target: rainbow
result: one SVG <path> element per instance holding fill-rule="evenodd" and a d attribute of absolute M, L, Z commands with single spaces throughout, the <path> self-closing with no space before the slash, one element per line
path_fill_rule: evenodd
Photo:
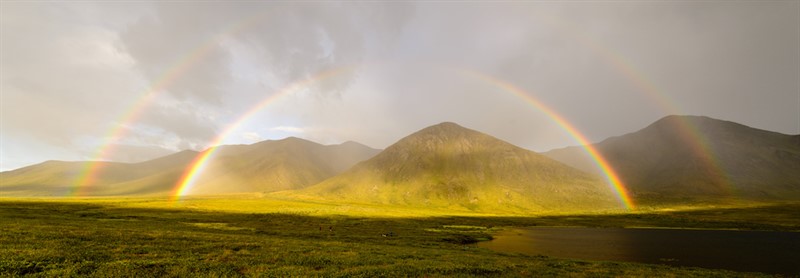
<path fill-rule="evenodd" d="M 187 72 L 191 68 L 204 59 L 218 44 L 226 38 L 234 35 L 250 27 L 267 18 L 264 13 L 254 13 L 254 14 L 232 24 L 222 32 L 212 37 L 180 58 L 149 86 L 144 91 L 141 97 L 122 113 L 117 118 L 114 125 L 105 134 L 102 146 L 92 155 L 90 160 L 84 164 L 73 183 L 69 194 L 75 196 L 84 195 L 86 190 L 97 181 L 97 176 L 105 164 L 103 163 L 114 149 L 115 143 L 128 134 L 130 124 L 139 120 L 147 107 L 154 102 L 155 98 L 164 92 L 172 84 Z"/>
<path fill-rule="evenodd" d="M 96 176 L 104 165 L 103 161 L 113 149 L 113 143 L 128 134 L 128 124 L 139 120 L 145 109 L 159 95 L 165 90 L 167 86 L 179 78 L 186 70 L 199 61 L 210 51 L 211 45 L 207 43 L 206 47 L 202 47 L 197 49 L 186 56 L 178 63 L 165 72 L 166 73 L 147 89 L 145 94 L 121 115 L 116 122 L 120 123 L 111 128 L 104 137 L 106 142 L 93 156 L 92 160 L 86 163 L 74 183 L 75 188 L 71 191 L 73 195 L 81 196 L 90 185 L 96 182 Z"/>
<path fill-rule="evenodd" d="M 124 137 L 129 131 L 130 123 L 137 121 L 146 107 L 171 84 L 206 56 L 218 42 L 233 34 L 240 32 L 268 17 L 261 13 L 254 13 L 253 15 L 234 23 L 224 31 L 213 37 L 181 58 L 148 88 L 140 99 L 118 117 L 117 124 L 109 130 L 104 138 L 105 143 L 94 155 L 92 161 L 85 164 L 75 181 L 71 194 L 81 196 L 88 187 L 96 182 L 97 176 L 103 167 L 105 158 L 113 151 L 113 143 Z M 630 80 L 633 85 L 652 99 L 664 111 L 670 114 L 681 114 L 674 104 L 647 78 L 637 71 L 625 58 L 603 46 L 579 30 L 554 18 L 543 15 L 538 17 L 551 26 L 559 28 L 566 34 L 571 35 L 581 44 L 588 47 L 602 58 L 615 70 Z M 583 146 L 606 176 L 622 202 L 631 210 L 634 206 L 623 185 L 608 163 L 579 131 L 562 117 L 521 89 L 507 82 L 491 76 L 467 70 L 469 75 L 508 91 L 521 98 L 546 114 Z M 265 99 L 242 115 L 214 139 L 210 148 L 203 152 L 196 158 L 182 177 L 172 194 L 178 198 L 186 194 L 191 188 L 197 176 L 222 141 L 248 118 L 280 97 L 325 78 L 329 78 L 346 70 L 341 69 L 328 71 L 291 84 Z M 719 173 L 724 173 L 716 163 L 705 139 L 690 122 L 681 121 L 680 135 L 704 161 Z"/>
<path fill-rule="evenodd" d="M 563 117 L 550 108 L 539 101 L 525 91 L 507 82 L 486 74 L 482 74 L 474 71 L 461 69 L 458 72 L 481 81 L 487 82 L 524 100 L 548 116 L 577 141 L 579 142 L 606 176 L 609 183 L 623 205 L 630 210 L 636 208 L 626 189 L 616 173 L 611 166 L 581 133 Z M 279 98 L 297 91 L 310 85 L 315 82 L 336 76 L 344 72 L 350 71 L 353 67 L 346 67 L 320 73 L 311 77 L 291 84 L 266 98 L 242 115 L 212 142 L 212 147 L 204 151 L 196 157 L 187 169 L 177 185 L 173 193 L 173 200 L 178 200 L 189 192 L 199 175 L 203 170 L 207 162 L 227 136 L 259 111 L 265 108 Z"/>
<path fill-rule="evenodd" d="M 617 196 L 619 200 L 627 209 L 631 210 L 635 209 L 635 205 L 623 183 L 619 178 L 614 169 L 583 134 L 561 115 L 535 98 L 524 90 L 508 82 L 486 74 L 460 68 L 459 72 L 465 75 L 488 83 L 512 94 L 522 99 L 537 109 L 545 114 L 579 143 L 584 150 L 588 153 L 594 162 L 601 170 L 606 177 L 609 184 Z"/>
<path fill-rule="evenodd" d="M 180 179 L 172 194 L 174 200 L 178 200 L 181 196 L 186 195 L 191 188 L 209 160 L 221 145 L 223 141 L 239 127 L 257 113 L 283 96 L 291 94 L 314 84 L 315 82 L 337 76 L 343 73 L 352 71 L 355 67 L 352 66 L 348 67 L 344 67 L 323 71 L 310 77 L 289 84 L 281 89 L 277 92 L 265 98 L 246 112 L 237 118 L 234 122 L 229 125 L 211 142 L 210 147 L 199 154 L 191 163 Z"/>
<path fill-rule="evenodd" d="M 679 115 L 684 114 L 672 100 L 648 78 L 643 74 L 630 62 L 625 57 L 603 45 L 589 35 L 567 22 L 547 14 L 540 14 L 536 18 L 541 19 L 541 22 L 562 31 L 561 33 L 569 35 L 583 46 L 587 47 L 601 58 L 617 72 L 621 74 L 630 81 L 633 86 L 650 98 L 651 103 L 656 103 L 658 108 L 670 115 Z M 722 170 L 719 163 L 715 158 L 707 140 L 693 124 L 684 118 L 680 118 L 678 122 L 678 135 L 692 150 L 715 174 L 712 178 L 716 178 L 716 183 L 728 185 L 729 190 L 734 190 L 727 177 L 726 172 Z"/>
<path fill-rule="evenodd" d="M 639 91 L 644 92 L 656 103 L 658 103 L 661 109 L 671 115 L 681 115 L 683 113 L 652 81 L 636 70 L 634 66 L 623 57 L 591 41 L 584 41 L 585 45 L 589 46 L 608 62 L 616 71 L 623 74 Z M 711 149 L 705 136 L 699 131 L 695 125 L 687 120 L 687 118 L 682 117 L 677 120 L 678 135 L 682 141 L 686 143 L 692 150 L 692 152 L 700 158 L 703 164 L 707 165 L 714 174 L 710 177 L 715 180 L 717 184 L 727 185 L 726 187 L 732 194 L 734 189 L 719 163 L 715 158 L 714 153 Z"/>

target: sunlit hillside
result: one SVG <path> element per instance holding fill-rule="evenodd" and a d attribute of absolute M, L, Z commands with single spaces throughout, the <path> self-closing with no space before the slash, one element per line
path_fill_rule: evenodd
<path fill-rule="evenodd" d="M 378 204 L 406 205 L 416 207 L 465 209 L 488 212 L 499 211 L 533 212 L 538 211 L 558 211 L 621 208 L 612 191 L 600 178 L 574 169 L 539 154 L 515 146 L 488 135 L 450 123 L 443 123 L 420 130 L 398 141 L 373 158 L 361 163 L 344 173 L 305 190 L 285 195 L 305 198 L 309 197 L 338 202 L 342 200 Z"/>

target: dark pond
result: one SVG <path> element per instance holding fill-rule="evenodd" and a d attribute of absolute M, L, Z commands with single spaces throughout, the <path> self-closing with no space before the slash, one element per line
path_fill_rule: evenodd
<path fill-rule="evenodd" d="M 800 233 L 792 232 L 743 231 L 721 230 L 646 229 L 566 227 L 532 227 L 506 230 L 494 236 L 494 240 L 479 243 L 479 246 L 502 252 L 510 252 L 589 260 L 621 261 L 666 264 L 676 266 L 686 266 L 795 275 L 800 274 Z"/>

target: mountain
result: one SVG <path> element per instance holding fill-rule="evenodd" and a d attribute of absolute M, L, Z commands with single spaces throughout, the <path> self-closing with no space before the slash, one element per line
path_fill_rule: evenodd
<path fill-rule="evenodd" d="M 324 145 L 298 138 L 290 137 L 282 140 L 269 140 L 250 145 L 228 146 L 221 147 L 206 167 L 198 182 L 193 188 L 192 193 L 197 194 L 209 194 L 239 192 L 269 192 L 304 188 L 341 173 L 355 164 L 376 155 L 380 151 L 361 144 L 350 141 L 339 145 Z"/>
<path fill-rule="evenodd" d="M 220 146 L 193 187 L 192 194 L 202 194 L 252 192 L 258 191 L 265 192 L 298 188 L 311 185 L 342 172 L 356 163 L 375 155 L 379 151 L 354 142 L 327 146 L 297 138 L 289 138 L 281 140 L 270 140 L 248 145 L 236 145 Z M 184 151 L 178 153 L 139 163 L 98 162 L 99 170 L 93 182 L 76 191 L 76 181 L 91 162 L 76 162 L 50 161 L 10 171 L 0 173 L 0 196 L 61 196 L 72 195 L 105 196 L 162 195 L 170 194 L 190 165 L 200 153 L 192 151 Z"/>
<path fill-rule="evenodd" d="M 622 180 L 633 194 L 643 202 L 676 201 L 703 201 L 731 199 L 766 200 L 800 198 L 800 135 L 787 135 L 753 128 L 737 123 L 699 116 L 668 116 L 636 132 L 608 139 L 593 145 L 618 173 Z M 547 156 L 588 172 L 597 172 L 582 147 L 568 147 L 543 153 Z"/>
<path fill-rule="evenodd" d="M 499 212 L 503 210 L 519 211 L 577 209 L 615 208 L 619 205 L 609 187 L 597 177 L 567 166 L 537 153 L 523 149 L 488 135 L 447 122 L 423 129 L 402 139 L 372 158 L 358 164 L 346 172 L 303 190 L 286 194 L 310 198 L 381 204 L 390 204 L 463 209 Z"/>
<path fill-rule="evenodd" d="M 79 190 L 75 185 L 91 164 L 87 161 L 72 162 L 60 161 L 50 161 L 10 171 L 0 173 L 0 192 L 4 196 L 50 196 L 85 195 L 132 195 L 155 194 L 168 192 L 178 180 L 184 169 L 194 158 L 199 153 L 187 150 L 148 161 L 137 163 L 97 162 L 97 174 L 92 182 Z"/>

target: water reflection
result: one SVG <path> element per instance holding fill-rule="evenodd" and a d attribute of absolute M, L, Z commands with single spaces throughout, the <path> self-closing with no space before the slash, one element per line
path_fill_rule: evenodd
<path fill-rule="evenodd" d="M 479 246 L 499 251 L 591 260 L 626 261 L 635 262 L 656 263 L 680 266 L 691 266 L 794 275 L 800 274 L 800 233 L 782 232 L 707 230 L 645 229 L 562 227 L 533 227 L 506 230 L 496 235 L 494 240 L 480 243 Z"/>

